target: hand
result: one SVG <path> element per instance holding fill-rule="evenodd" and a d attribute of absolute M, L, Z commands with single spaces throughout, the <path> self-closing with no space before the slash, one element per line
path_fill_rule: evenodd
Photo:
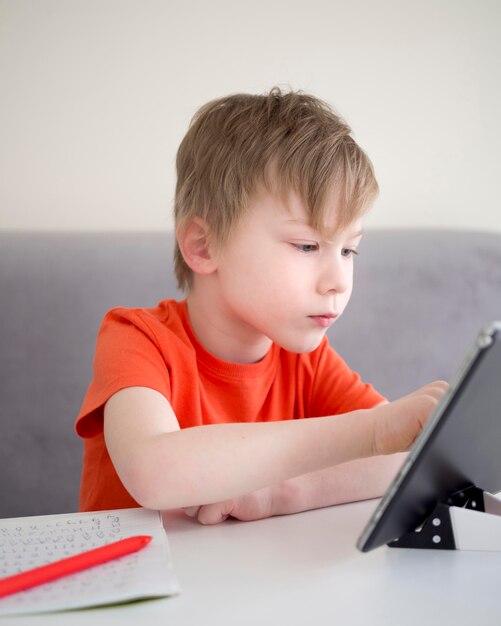
<path fill-rule="evenodd" d="M 187 516 L 195 519 L 200 523 L 206 525 L 218 524 L 224 521 L 229 517 L 232 517 L 242 521 L 251 521 L 265 518 L 273 515 L 274 486 L 270 486 L 259 490 L 238 498 L 227 500 L 223 502 L 191 507 L 187 507 L 183 509 Z"/>
<path fill-rule="evenodd" d="M 373 447 L 374 455 L 390 454 L 409 450 L 431 415 L 448 386 L 445 381 L 435 381 L 394 402 L 371 409 L 375 412 Z"/>

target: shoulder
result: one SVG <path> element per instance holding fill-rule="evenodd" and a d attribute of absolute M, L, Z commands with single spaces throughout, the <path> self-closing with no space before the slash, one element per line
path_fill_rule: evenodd
<path fill-rule="evenodd" d="M 158 303 L 156 307 L 148 308 L 138 308 L 116 307 L 110 310 L 104 315 L 99 332 L 101 334 L 107 331 L 117 331 L 131 329 L 136 329 L 148 335 L 154 335 L 168 330 L 178 333 L 185 326 L 183 313 L 184 305 L 184 301 L 164 300 Z"/>
<path fill-rule="evenodd" d="M 163 301 L 153 308 L 135 308 L 117 307 L 110 310 L 105 314 L 98 334 L 94 362 L 94 373 L 77 421 L 78 426 L 77 431 L 84 436 L 90 436 L 102 430 L 103 407 L 110 397 L 118 391 L 127 387 L 146 387 L 158 391 L 170 401 L 171 395 L 171 382 L 170 373 L 175 369 L 183 373 L 194 360 L 193 350 L 185 336 L 182 319 L 181 304 L 175 301 Z"/>
<path fill-rule="evenodd" d="M 102 325 L 126 323 L 134 325 L 163 323 L 164 324 L 170 320 L 181 318 L 181 309 L 184 303 L 173 300 L 163 300 L 158 303 L 156 307 L 148 308 L 131 308 L 118 306 L 111 309 L 104 315 Z"/>
<path fill-rule="evenodd" d="M 117 307 L 110 310 L 105 314 L 97 335 L 96 350 L 96 356 L 98 361 L 122 363 L 126 359 L 132 359 L 137 367 L 137 358 L 160 359 L 167 364 L 174 360 L 178 361 L 187 358 L 194 352 L 186 322 L 183 303 L 172 300 L 161 301 L 155 308 L 135 308 Z"/>

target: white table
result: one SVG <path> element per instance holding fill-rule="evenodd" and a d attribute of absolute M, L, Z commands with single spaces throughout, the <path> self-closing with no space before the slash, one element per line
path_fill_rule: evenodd
<path fill-rule="evenodd" d="M 457 552 L 379 548 L 365 555 L 357 551 L 354 543 L 376 504 L 373 500 L 294 515 L 248 523 L 228 521 L 218 526 L 203 527 L 176 511 L 166 514 L 165 521 L 175 567 L 182 589 L 181 596 L 111 608 L 49 615 L 0 619 L 0 626 L 14 624 L 21 626 L 121 624 L 195 626 L 248 626 L 369 625 L 423 626 L 433 624 L 444 624 L 484 626 L 501 624 L 501 552 Z"/>

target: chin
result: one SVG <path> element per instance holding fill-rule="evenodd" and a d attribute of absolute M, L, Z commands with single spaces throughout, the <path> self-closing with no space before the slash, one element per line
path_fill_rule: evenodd
<path fill-rule="evenodd" d="M 320 337 L 305 339 L 302 341 L 294 340 L 286 342 L 276 341 L 276 343 L 289 352 L 299 354 L 308 353 L 313 351 L 317 349 L 323 339 L 324 335 L 322 334 Z"/>

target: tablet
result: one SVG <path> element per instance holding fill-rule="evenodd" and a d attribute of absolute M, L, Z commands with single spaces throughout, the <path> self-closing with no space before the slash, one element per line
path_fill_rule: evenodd
<path fill-rule="evenodd" d="M 392 541 L 420 527 L 438 503 L 446 502 L 451 495 L 473 486 L 493 494 L 501 491 L 501 322 L 493 322 L 481 331 L 451 384 L 437 406 L 433 414 L 415 442 L 400 470 L 385 494 L 358 540 L 357 546 L 363 553 Z"/>

